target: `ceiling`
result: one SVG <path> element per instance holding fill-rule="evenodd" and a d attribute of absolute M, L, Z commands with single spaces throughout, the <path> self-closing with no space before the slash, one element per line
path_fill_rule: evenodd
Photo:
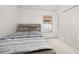
<path fill-rule="evenodd" d="M 22 8 L 31 9 L 35 9 L 46 10 L 55 11 L 59 9 L 60 5 L 20 5 L 17 7 Z"/>

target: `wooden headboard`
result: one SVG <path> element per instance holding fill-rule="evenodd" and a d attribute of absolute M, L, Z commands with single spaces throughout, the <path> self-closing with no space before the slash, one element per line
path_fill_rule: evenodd
<path fill-rule="evenodd" d="M 30 31 L 40 31 L 41 33 L 41 25 L 39 24 L 19 24 L 17 27 L 17 32 L 21 32 Z"/>

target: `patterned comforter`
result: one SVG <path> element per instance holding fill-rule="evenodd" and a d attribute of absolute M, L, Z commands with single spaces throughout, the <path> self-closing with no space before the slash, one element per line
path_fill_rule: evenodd
<path fill-rule="evenodd" d="M 0 40 L 0 54 L 8 54 L 20 52 L 25 52 L 23 51 L 28 52 L 42 49 L 51 49 L 51 48 L 48 43 L 48 40 L 44 38 L 46 37 L 43 37 L 41 33 L 35 32 L 19 32 L 10 36 L 5 37 L 1 39 Z"/>

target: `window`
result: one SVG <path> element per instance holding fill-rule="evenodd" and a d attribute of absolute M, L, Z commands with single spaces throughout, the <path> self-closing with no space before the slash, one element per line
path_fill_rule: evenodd
<path fill-rule="evenodd" d="M 46 15 L 47 16 L 43 16 L 43 32 L 52 32 L 52 16 Z"/>

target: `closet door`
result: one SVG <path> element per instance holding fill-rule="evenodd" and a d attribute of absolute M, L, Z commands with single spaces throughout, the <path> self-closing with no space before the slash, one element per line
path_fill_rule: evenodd
<path fill-rule="evenodd" d="M 60 20 L 61 26 L 60 24 L 61 29 L 60 27 L 61 32 L 60 33 L 62 34 L 63 40 L 72 46 L 76 48 L 79 48 L 79 6 L 72 8 L 67 10 L 66 12 L 62 12 L 62 16 L 59 18 L 61 18 Z M 63 24 L 62 22 L 63 20 Z"/>
<path fill-rule="evenodd" d="M 65 26 L 66 24 L 66 30 L 65 28 L 66 34 L 68 33 L 68 36 L 67 34 L 66 36 L 67 40 L 66 41 L 74 47 L 77 48 L 79 48 L 79 6 L 78 6 L 74 8 L 73 8 L 70 10 L 66 12 L 65 13 L 65 18 L 67 19 L 66 22 Z"/>
<path fill-rule="evenodd" d="M 72 22 L 74 21 L 72 15 L 73 17 L 73 11 L 71 10 L 67 11 L 63 13 L 62 12 L 62 17 L 63 19 L 61 20 L 65 20 L 62 22 L 65 22 L 61 25 L 63 25 L 63 29 L 64 33 L 63 31 L 64 35 L 64 41 L 71 45 L 75 47 L 76 46 L 74 42 L 74 38 L 76 41 L 75 37 L 75 33 L 74 35 L 75 31 L 76 30 L 72 30 L 74 29 L 74 24 Z"/>
<path fill-rule="evenodd" d="M 78 44 L 76 46 L 79 50 L 79 6 L 74 9 L 75 10 L 74 17 L 75 17 L 74 20 L 75 24 L 76 36 L 77 42 L 74 44 Z"/>
<path fill-rule="evenodd" d="M 77 16 L 78 16 L 77 12 L 78 14 L 77 10 L 78 6 L 74 8 L 72 8 L 72 9 L 68 11 L 70 16 L 69 18 L 71 21 L 71 41 L 70 39 L 72 46 L 74 46 L 76 49 L 78 47 L 78 43 L 77 36 L 77 21 L 78 23 Z"/>

